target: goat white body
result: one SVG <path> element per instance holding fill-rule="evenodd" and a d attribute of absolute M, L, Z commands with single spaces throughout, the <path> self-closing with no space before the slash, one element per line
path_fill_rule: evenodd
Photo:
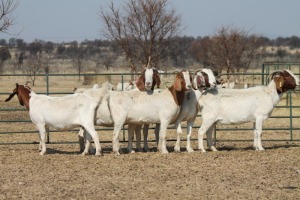
<path fill-rule="evenodd" d="M 168 89 L 167 89 L 159 93 L 154 92 L 150 95 L 144 92 L 135 91 L 115 93 L 115 96 L 111 96 L 109 104 L 110 104 L 111 113 L 113 118 L 115 130 L 114 129 L 113 148 L 114 152 L 118 152 L 119 149 L 118 144 L 118 138 L 119 132 L 124 124 L 124 123 L 141 125 L 144 124 L 156 123 L 160 123 L 160 141 L 163 141 L 159 147 L 162 153 L 167 153 L 165 137 L 166 137 L 166 131 L 167 127 L 171 122 L 175 120 L 180 111 L 180 107 L 175 102 L 172 95 Z M 130 130 L 128 138 L 132 137 Z M 129 146 L 130 149 L 130 143 Z"/>
<path fill-rule="evenodd" d="M 271 114 L 275 105 L 280 101 L 282 94 L 278 95 L 274 80 L 272 80 L 268 86 L 258 86 L 246 89 L 212 89 L 205 92 L 203 94 L 199 101 L 203 120 L 200 128 L 198 132 L 199 145 L 199 149 L 205 152 L 203 145 L 203 135 L 208 130 L 207 134 L 208 136 L 208 143 L 209 147 L 215 149 L 212 145 L 211 137 L 212 127 L 215 123 L 226 124 L 235 124 L 249 122 L 255 122 L 254 137 L 254 146 L 256 150 L 264 150 L 261 144 L 261 134 L 263 121 L 268 118 Z"/>
<path fill-rule="evenodd" d="M 37 127 L 40 133 L 41 144 L 42 146 L 42 150 L 40 154 L 42 155 L 46 152 L 45 139 L 45 126 L 47 125 L 56 129 L 64 130 L 72 128 L 77 126 L 81 126 L 85 128 L 95 142 L 96 148 L 96 155 L 100 155 L 100 151 L 101 149 L 97 133 L 94 127 L 95 112 L 101 100 L 106 92 L 105 88 L 103 89 L 92 89 L 88 92 L 94 95 L 83 93 L 68 95 L 61 97 L 51 97 L 44 95 L 38 95 L 31 91 L 30 96 L 29 105 L 30 105 L 29 114 L 32 121 Z"/>

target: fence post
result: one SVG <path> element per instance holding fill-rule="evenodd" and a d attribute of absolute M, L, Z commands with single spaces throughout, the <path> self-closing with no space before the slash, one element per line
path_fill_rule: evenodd
<path fill-rule="evenodd" d="M 290 106 L 289 105 L 290 111 L 290 140 L 293 141 L 293 123 L 292 108 L 292 100 L 291 91 L 288 91 L 289 100 Z"/>
<path fill-rule="evenodd" d="M 50 74 L 46 73 L 46 94 L 48 97 L 49 93 L 49 75 Z M 46 143 L 50 143 L 50 133 L 49 128 L 47 125 L 46 130 L 47 139 Z"/>

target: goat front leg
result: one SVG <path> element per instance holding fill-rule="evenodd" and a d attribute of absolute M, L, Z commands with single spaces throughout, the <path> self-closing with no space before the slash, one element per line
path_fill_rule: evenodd
<path fill-rule="evenodd" d="M 148 152 L 149 151 L 148 142 L 148 138 L 149 124 L 144 124 L 143 129 L 143 133 L 144 139 L 143 144 L 144 142 L 144 151 Z"/>
<path fill-rule="evenodd" d="M 129 124 L 128 127 L 128 149 L 129 153 L 135 153 L 135 152 L 132 147 L 133 139 L 133 133 L 136 127 L 137 126 L 133 124 Z"/>
<path fill-rule="evenodd" d="M 141 131 L 142 125 L 136 125 L 135 129 L 134 132 L 135 130 L 136 140 L 136 147 L 138 152 L 143 152 L 143 149 L 141 147 Z"/>
<path fill-rule="evenodd" d="M 44 155 L 46 152 L 46 147 L 45 140 L 46 132 L 45 125 L 43 124 L 41 125 L 37 125 L 38 131 L 39 129 L 39 134 L 40 140 L 39 149 L 41 150 L 39 154 L 42 155 Z"/>
<path fill-rule="evenodd" d="M 187 124 L 187 144 L 186 148 L 187 152 L 191 153 L 195 151 L 191 148 L 191 139 L 192 129 L 194 122 L 194 120 L 190 121 L 188 121 Z"/>
<path fill-rule="evenodd" d="M 78 138 L 80 150 L 80 153 L 84 152 L 85 146 L 84 142 L 85 144 L 84 133 L 84 129 L 82 128 L 80 128 L 78 134 Z"/>
<path fill-rule="evenodd" d="M 166 145 L 166 132 L 168 124 L 168 122 L 161 122 L 160 124 L 159 139 L 158 146 L 158 150 L 163 154 L 168 154 L 168 151 Z"/>
<path fill-rule="evenodd" d="M 176 143 L 174 148 L 174 152 L 180 152 L 180 140 L 181 140 L 180 136 L 182 133 L 182 131 L 181 124 L 176 122 L 175 125 L 176 130 L 177 134 L 177 138 Z"/>
<path fill-rule="evenodd" d="M 254 136 L 254 146 L 255 150 L 260 150 L 258 151 L 265 150 L 262 146 L 261 140 L 262 128 L 263 120 L 261 119 L 256 119 L 255 125 Z"/>
<path fill-rule="evenodd" d="M 121 129 L 121 128 L 118 127 L 120 126 L 116 126 L 114 127 L 113 136 L 112 142 L 113 144 L 113 151 L 116 155 L 120 155 L 119 148 L 119 133 Z M 132 137 L 131 138 L 132 140 Z"/>

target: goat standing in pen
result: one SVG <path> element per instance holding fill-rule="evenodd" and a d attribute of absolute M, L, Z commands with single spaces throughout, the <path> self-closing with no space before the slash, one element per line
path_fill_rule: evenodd
<path fill-rule="evenodd" d="M 255 150 L 264 150 L 261 143 L 261 138 L 263 121 L 269 118 L 275 106 L 281 99 L 284 92 L 295 89 L 299 84 L 299 78 L 294 75 L 293 73 L 288 70 L 283 70 L 281 71 L 276 71 L 270 74 L 271 80 L 267 86 L 260 86 L 244 89 L 210 89 L 203 93 L 199 101 L 200 105 L 200 109 L 202 116 L 202 124 L 198 132 L 198 147 L 202 152 L 206 152 L 203 146 L 203 136 L 206 132 L 208 141 L 208 147 L 214 151 L 218 150 L 213 146 L 211 136 L 215 123 L 226 124 L 235 124 L 247 122 L 254 122 L 254 146 Z"/>
<path fill-rule="evenodd" d="M 216 81 L 215 77 L 213 73 L 210 69 L 203 69 L 195 72 L 193 78 L 191 76 L 192 87 L 193 89 L 186 91 L 183 102 L 180 109 L 180 112 L 175 121 L 170 124 L 175 124 L 175 128 L 177 129 L 177 139 L 176 144 L 174 148 L 175 152 L 180 152 L 180 135 L 182 132 L 181 126 L 181 122 L 186 121 L 187 123 L 187 146 L 186 148 L 188 152 L 193 152 L 193 149 L 191 148 L 190 141 L 192 131 L 192 127 L 198 113 L 199 109 L 198 101 L 204 89 L 213 88 L 216 86 Z M 148 130 L 144 128 L 144 147 L 145 151 L 148 151 Z M 140 133 L 136 131 L 137 137 L 136 136 L 137 144 L 137 148 L 140 149 L 140 142 L 141 138 Z M 155 130 L 156 141 L 158 142 L 159 139 L 158 134 L 158 127 Z M 128 132 L 133 132 L 131 123 L 128 128 Z M 130 152 L 134 153 L 130 145 L 129 150 Z M 132 142 L 130 137 L 129 139 L 129 144 Z"/>
<path fill-rule="evenodd" d="M 190 76 L 188 71 L 183 70 L 175 75 L 175 79 L 172 86 L 160 92 L 146 92 L 128 91 L 115 93 L 111 93 L 109 102 L 111 113 L 114 123 L 113 150 L 115 153 L 119 154 L 119 133 L 125 123 L 130 124 L 138 124 L 136 125 L 155 123 L 160 123 L 158 150 L 162 153 L 168 153 L 166 146 L 166 131 L 169 124 L 176 119 L 179 113 L 184 97 L 186 91 L 191 89 L 192 85 L 191 86 Z M 128 138 L 132 138 L 132 131 L 128 131 Z M 129 149 L 131 151 L 131 143 L 128 143 Z"/>
<path fill-rule="evenodd" d="M 44 95 L 40 95 L 33 92 L 30 87 L 23 85 L 19 85 L 17 82 L 16 87 L 7 99 L 5 100 L 6 102 L 10 100 L 16 95 L 18 97 L 20 105 L 25 106 L 29 112 L 30 117 L 31 121 L 35 124 L 39 131 L 40 139 L 40 146 L 41 150 L 40 155 L 44 155 L 46 151 L 45 138 L 46 129 L 45 125 L 52 127 L 56 129 L 63 130 L 70 129 L 78 126 L 82 126 L 90 135 L 93 139 L 96 147 L 96 151 L 95 155 L 100 155 L 101 149 L 99 140 L 98 135 L 94 127 L 95 113 L 97 108 L 100 103 L 101 99 L 107 94 L 108 88 L 104 87 L 100 89 L 94 89 L 89 93 L 93 93 L 93 95 L 87 94 L 85 92 L 76 94 L 68 95 L 61 97 L 51 97 Z M 86 155 L 86 151 L 82 153 Z"/>
<path fill-rule="evenodd" d="M 158 71 L 154 68 L 146 68 L 141 74 L 136 82 L 136 88 L 132 90 L 131 91 L 131 92 L 136 91 L 153 91 L 155 86 L 159 89 L 161 83 L 160 78 L 158 74 Z M 109 91 L 109 99 L 108 98 L 103 99 L 101 103 L 98 108 L 96 116 L 96 123 L 94 124 L 108 127 L 112 127 L 114 126 L 114 122 L 111 115 L 111 110 L 109 100 L 110 99 L 113 98 L 118 98 L 118 94 L 123 92 Z M 79 138 L 80 150 L 83 151 L 87 145 L 87 143 L 85 146 L 84 143 L 85 133 L 84 129 L 80 129 L 79 133 L 78 134 Z M 75 91 L 75 94 L 77 91 L 82 92 L 86 90 L 87 89 L 80 89 Z M 140 126 L 139 128 L 138 126 L 136 131 L 140 131 Z M 92 151 L 92 148 L 88 150 Z M 88 146 L 90 146 L 90 144 L 88 144 Z M 145 125 L 149 126 L 148 124 Z"/>

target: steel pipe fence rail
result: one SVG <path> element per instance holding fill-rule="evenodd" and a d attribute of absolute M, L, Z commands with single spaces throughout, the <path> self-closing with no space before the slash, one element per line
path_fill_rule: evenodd
<path fill-rule="evenodd" d="M 294 124 L 299 124 L 300 116 L 296 115 L 293 111 L 296 109 L 300 109 L 300 105 L 295 105 L 292 96 L 292 92 L 288 91 L 286 95 L 286 106 L 276 106 L 274 110 L 277 109 L 288 109 L 289 115 L 283 115 L 279 116 L 273 115 L 269 118 L 278 119 L 288 119 L 289 121 L 288 127 L 264 127 L 262 131 L 289 131 L 289 139 L 283 139 L 261 140 L 264 141 L 277 141 L 296 142 L 300 141 L 300 136 L 299 139 L 295 137 L 295 133 L 300 134 L 300 127 L 295 127 Z M 78 77 L 78 74 L 38 74 L 35 76 L 43 78 L 45 82 L 42 88 L 44 90 L 41 92 L 36 92 L 40 94 L 53 95 L 58 95 L 73 94 L 72 90 L 59 92 L 50 90 L 54 87 L 53 80 L 51 83 L 51 79 L 55 77 L 65 78 L 68 77 Z M 137 75 L 139 74 L 125 73 L 97 73 L 95 74 L 81 74 L 82 77 L 111 77 L 107 79 L 113 79 L 116 84 L 115 78 L 120 82 L 124 82 L 128 76 Z M 251 140 L 226 140 L 218 138 L 218 132 L 233 131 L 253 131 L 253 128 L 223 128 L 216 124 L 214 135 L 216 142 L 240 142 L 253 141 Z M 263 66 L 264 70 L 260 73 L 235 73 L 234 75 L 249 76 L 256 77 L 260 77 L 263 85 L 267 84 L 267 77 L 270 71 L 265 72 L 266 66 Z M 11 124 L 20 123 L 31 124 L 31 120 L 30 120 L 28 115 L 27 119 L 16 119 L 12 120 L 2 119 L 0 114 L 0 128 L 2 124 Z M 28 134 L 37 133 L 39 132 L 35 129 L 31 130 L 27 130 L 13 131 L 6 130 L 4 131 L 0 131 L 0 135 L 9 134 Z M 47 139 L 47 143 L 56 144 L 67 143 L 76 143 L 76 141 L 63 142 L 53 141 L 51 139 L 51 133 L 61 132 L 63 131 L 59 131 L 48 129 Z M 27 110 L 23 108 L 4 108 L 0 107 L 0 113 L 6 112 L 11 113 L 22 111 L 27 112 Z M 0 84 L 3 77 L 24 77 L 33 76 L 30 74 L 0 74 Z M 33 144 L 38 142 L 4 142 L 0 140 L 0 145 L 17 144 Z M 12 84 L 10 90 L 4 92 L 0 86 L 0 94 L 1 100 L 4 95 L 5 99 L 11 92 L 13 86 Z M 100 126 L 96 126 L 96 131 L 111 131 L 114 129 Z M 193 127 L 193 136 L 201 125 L 196 123 Z M 123 132 L 123 137 L 122 141 L 127 142 L 125 138 L 125 131 L 128 129 L 124 125 Z M 72 129 L 65 132 L 78 132 L 79 129 Z M 299 87 L 295 93 L 299 99 Z M 109 143 L 112 141 L 100 141 L 103 143 Z M 173 124 L 167 129 L 174 129 Z M 169 138 L 168 141 L 175 141 L 177 140 Z M 231 75 L 233 74 L 223 74 L 221 76 Z M 164 73 L 164 75 L 169 75 L 172 73 Z M 149 129 L 154 131 L 154 126 Z M 300 72 L 295 74 L 300 76 Z M 201 118 L 200 113 L 197 118 Z M 181 127 L 184 129 L 187 127 L 183 126 Z"/>

